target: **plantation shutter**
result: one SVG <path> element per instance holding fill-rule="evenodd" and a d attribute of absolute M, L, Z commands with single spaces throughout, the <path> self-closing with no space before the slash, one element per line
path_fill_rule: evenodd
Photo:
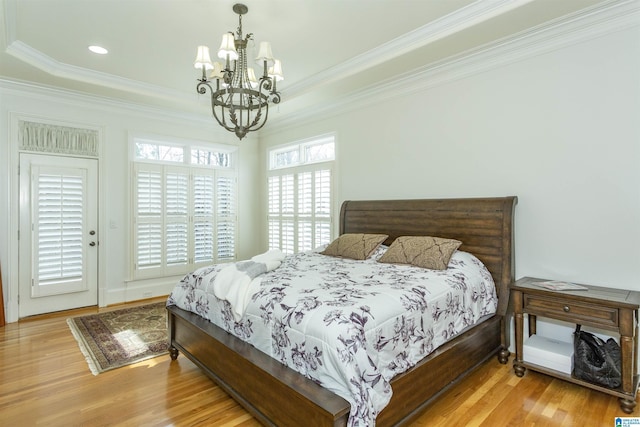
<path fill-rule="evenodd" d="M 285 253 L 295 253 L 295 198 L 294 174 L 289 174 L 281 177 L 281 227 L 282 231 L 281 236 L 281 250 Z"/>
<path fill-rule="evenodd" d="M 164 196 L 162 167 L 155 165 L 139 165 L 135 167 L 134 173 L 136 181 L 135 190 L 135 219 L 134 238 L 135 246 L 134 253 L 136 269 L 143 270 L 162 267 L 163 258 L 162 254 L 163 242 L 163 212 Z"/>
<path fill-rule="evenodd" d="M 281 210 L 280 195 L 280 176 L 277 175 L 268 177 L 268 238 L 269 248 L 281 248 L 281 241 L 280 237 L 281 233 L 279 215 Z"/>
<path fill-rule="evenodd" d="M 214 239 L 215 209 L 214 205 L 215 197 L 215 188 L 214 184 L 215 180 L 213 171 L 198 170 L 193 173 L 193 210 L 194 264 L 205 263 L 213 263 L 215 259 L 214 256 Z"/>
<path fill-rule="evenodd" d="M 304 172 L 297 175 L 298 183 L 297 189 L 298 207 L 298 233 L 297 252 L 307 251 L 313 249 L 313 215 L 314 211 L 313 198 L 313 172 Z"/>
<path fill-rule="evenodd" d="M 236 181 L 235 175 L 229 174 L 219 173 L 216 182 L 216 209 L 217 241 L 217 260 L 221 261 L 235 259 L 236 223 L 237 214 Z"/>
<path fill-rule="evenodd" d="M 285 253 L 291 253 L 311 250 L 320 245 L 329 243 L 331 235 L 331 169 L 323 169 L 316 165 L 299 168 L 300 172 L 271 175 L 268 179 L 268 201 L 269 217 L 268 221 L 269 243 L 269 248 L 279 248 Z"/>
<path fill-rule="evenodd" d="M 331 195 L 331 171 L 327 169 L 315 171 L 314 194 L 314 224 L 315 228 L 314 243 L 314 247 L 324 244 L 329 243 L 331 239 L 331 208 L 332 204 Z"/>
<path fill-rule="evenodd" d="M 83 259 L 84 253 L 83 231 L 85 214 L 85 202 L 84 197 L 87 179 L 85 170 L 81 169 L 74 170 L 45 167 L 32 167 L 32 181 L 34 196 L 33 227 L 34 249 L 35 253 L 33 258 L 34 270 L 33 296 L 40 296 L 82 290 L 85 275 Z M 64 282 L 64 289 L 58 286 Z"/>
<path fill-rule="evenodd" d="M 136 278 L 154 277 L 186 273 L 199 265 L 206 265 L 221 261 L 235 260 L 237 210 L 236 181 L 235 173 L 203 168 L 190 168 L 168 165 L 159 165 L 148 163 L 135 163 L 134 168 L 135 183 L 134 254 L 134 274 Z"/>
<path fill-rule="evenodd" d="M 175 167 L 166 167 L 165 180 L 165 234 L 166 266 L 169 271 L 171 267 L 182 266 L 186 266 L 188 262 L 189 204 L 189 170 Z"/>

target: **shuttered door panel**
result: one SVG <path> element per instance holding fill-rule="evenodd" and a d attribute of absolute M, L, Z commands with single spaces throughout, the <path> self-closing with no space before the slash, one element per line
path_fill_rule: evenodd
<path fill-rule="evenodd" d="M 86 271 L 84 266 L 85 252 L 85 240 L 83 235 L 85 211 L 86 170 L 35 166 L 32 170 L 33 219 L 32 226 L 33 252 L 33 276 L 32 297 L 47 296 L 87 290 Z"/>

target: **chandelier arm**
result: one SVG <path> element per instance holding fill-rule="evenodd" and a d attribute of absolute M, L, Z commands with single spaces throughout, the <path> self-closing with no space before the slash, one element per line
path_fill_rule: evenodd
<path fill-rule="evenodd" d="M 207 90 L 206 91 L 207 86 L 212 95 L 214 92 L 210 85 L 208 80 L 204 79 L 205 80 L 199 80 L 199 82 L 196 87 L 197 92 L 200 94 L 205 94 Z"/>

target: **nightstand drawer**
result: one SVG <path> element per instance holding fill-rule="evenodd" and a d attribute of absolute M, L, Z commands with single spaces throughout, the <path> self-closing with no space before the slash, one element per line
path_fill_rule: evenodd
<path fill-rule="evenodd" d="M 565 300 L 554 295 L 554 297 L 546 297 L 537 295 L 525 294 L 523 304 L 524 311 L 530 314 L 562 320 L 574 323 L 596 326 L 611 327 L 617 328 L 619 324 L 618 313 L 618 309 L 569 300 Z"/>

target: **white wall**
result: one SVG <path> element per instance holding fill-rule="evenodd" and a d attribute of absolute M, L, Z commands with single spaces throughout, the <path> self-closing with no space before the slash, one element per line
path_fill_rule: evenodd
<path fill-rule="evenodd" d="M 8 290 L 17 287 L 17 239 L 11 229 L 17 227 L 17 165 L 13 162 L 17 157 L 17 144 L 12 139 L 12 116 L 21 115 L 100 128 L 103 136 L 100 165 L 101 194 L 100 199 L 100 302 L 101 306 L 153 296 L 168 294 L 176 282 L 176 278 L 130 283 L 129 262 L 129 167 L 128 147 L 130 133 L 140 133 L 235 146 L 239 143 L 234 135 L 221 129 L 208 115 L 196 116 L 144 107 L 5 81 L 0 81 L 0 258 L 8 320 L 16 321 L 17 294 Z M 256 198 L 257 174 L 257 142 L 248 136 L 238 148 L 239 162 L 238 180 L 239 198 L 238 254 L 241 259 L 255 254 L 260 247 L 253 237 L 256 232 Z"/>
<path fill-rule="evenodd" d="M 337 210 L 344 199 L 376 199 L 474 197 L 516 195 L 519 199 L 515 215 L 516 277 L 533 276 L 639 290 L 640 240 L 640 25 L 588 39 L 425 90 L 348 112 L 270 133 L 261 142 L 263 151 L 271 146 L 332 131 L 337 132 L 338 190 Z"/>

